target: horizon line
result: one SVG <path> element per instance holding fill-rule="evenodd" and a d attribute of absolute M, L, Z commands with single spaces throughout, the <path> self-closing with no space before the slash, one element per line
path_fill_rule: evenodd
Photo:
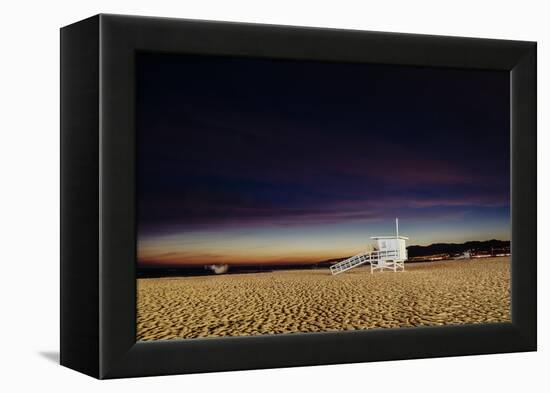
<path fill-rule="evenodd" d="M 137 268 L 148 268 L 152 267 L 163 268 L 173 268 L 192 267 L 216 265 L 239 266 L 267 266 L 290 265 L 312 265 L 345 259 L 354 255 L 350 255 L 311 261 L 295 261 L 287 260 L 258 262 L 227 262 L 223 263 L 207 262 L 198 262 L 194 263 L 176 262 L 169 263 L 163 262 L 156 262 L 152 260 L 148 262 L 141 262 L 137 259 Z M 460 243 L 449 243 L 445 242 L 435 243 L 431 243 L 428 245 L 412 245 L 405 247 L 408 249 L 411 247 L 428 247 L 438 245 L 463 245 L 467 243 L 473 243 L 475 242 L 482 243 L 494 241 L 503 242 L 511 242 L 511 240 L 502 240 L 492 238 L 494 239 L 482 240 L 470 240 Z"/>

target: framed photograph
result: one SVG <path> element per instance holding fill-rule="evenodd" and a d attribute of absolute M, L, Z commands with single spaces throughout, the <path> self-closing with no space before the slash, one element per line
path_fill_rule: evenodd
<path fill-rule="evenodd" d="M 111 378 L 512 352 L 536 351 L 536 42 L 432 36 L 109 15 L 100 15 L 61 28 L 61 364 L 97 378 Z"/>

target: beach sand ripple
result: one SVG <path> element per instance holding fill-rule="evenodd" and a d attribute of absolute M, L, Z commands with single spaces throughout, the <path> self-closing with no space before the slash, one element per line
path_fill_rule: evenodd
<path fill-rule="evenodd" d="M 138 279 L 137 324 L 137 340 L 146 340 L 253 335 L 304 332 L 338 331 L 346 330 L 503 322 L 510 322 L 510 259 L 506 257 L 475 260 L 407 264 L 405 273 L 379 272 L 371 275 L 369 266 L 355 269 L 333 277 L 327 269 L 292 270 L 263 273 L 148 279 Z"/>

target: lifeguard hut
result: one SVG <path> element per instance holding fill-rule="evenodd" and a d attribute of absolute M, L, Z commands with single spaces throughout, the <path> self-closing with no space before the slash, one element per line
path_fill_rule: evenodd
<path fill-rule="evenodd" d="M 388 270 L 396 272 L 401 272 L 405 271 L 405 262 L 407 259 L 406 241 L 409 237 L 400 236 L 399 233 L 398 219 L 396 217 L 396 232 L 394 236 L 377 236 L 370 238 L 377 241 L 377 246 L 374 251 L 366 251 L 334 264 L 329 268 L 333 276 L 370 262 L 371 274 L 378 270 Z"/>

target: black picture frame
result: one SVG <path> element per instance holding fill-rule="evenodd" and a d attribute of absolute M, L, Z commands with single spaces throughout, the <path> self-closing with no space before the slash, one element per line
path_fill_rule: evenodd
<path fill-rule="evenodd" d="M 61 29 L 61 364 L 97 378 L 108 378 L 329 364 L 526 351 L 536 351 L 536 261 L 536 42 L 530 42 L 309 28 L 100 14 Z M 136 276 L 134 60 L 138 51 L 224 55 L 236 56 L 502 70 L 510 71 L 512 263 L 512 323 L 432 327 L 203 339 L 136 342 Z"/>

